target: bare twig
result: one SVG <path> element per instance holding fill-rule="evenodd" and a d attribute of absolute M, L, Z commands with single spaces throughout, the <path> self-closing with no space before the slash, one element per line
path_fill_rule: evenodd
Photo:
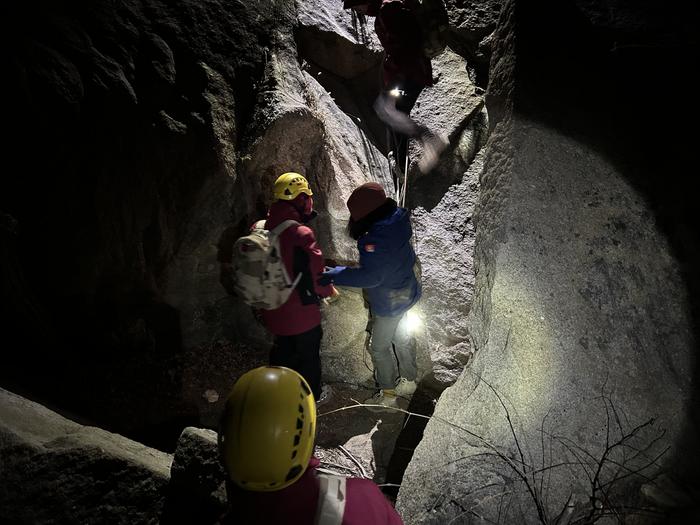
<path fill-rule="evenodd" d="M 477 506 L 473 506 L 467 509 L 461 504 L 456 500 L 453 499 L 449 502 L 461 509 L 461 512 L 453 517 L 446 525 L 451 525 L 458 519 L 466 514 L 471 514 L 476 517 L 485 522 L 491 523 L 495 525 L 499 525 L 500 521 L 494 521 L 487 518 L 481 515 L 473 509 Z M 485 498 L 478 504 L 482 504 L 487 500 L 505 496 L 511 492 L 502 492 L 504 493 L 496 494 L 492 495 Z"/>
<path fill-rule="evenodd" d="M 575 506 L 572 502 L 573 496 L 571 493 L 559 514 L 555 520 L 554 525 L 567 525 L 570 523 Z"/>
<path fill-rule="evenodd" d="M 321 461 L 320 464 L 325 466 L 337 468 L 349 471 L 354 473 L 355 471 L 353 468 L 346 466 L 330 462 L 325 461 Z M 319 470 L 321 469 L 316 469 Z"/>
<path fill-rule="evenodd" d="M 496 397 L 504 410 L 509 427 L 519 453 L 523 467 L 523 472 L 518 469 L 514 469 L 525 484 L 528 491 L 536 507 L 540 521 L 544 524 L 548 523 L 546 512 L 541 500 L 537 493 L 537 483 L 533 474 L 531 480 L 527 475 L 527 464 L 524 458 L 524 454 L 510 415 L 510 412 L 507 407 L 501 396 L 498 392 L 491 384 L 481 377 L 477 375 L 480 381 L 487 385 Z M 534 469 L 530 468 L 531 473 Z"/>
<path fill-rule="evenodd" d="M 340 445 L 338 447 L 361 471 L 363 478 L 368 479 L 370 479 L 369 478 L 364 468 L 360 462 L 344 447 L 344 446 Z"/>
<path fill-rule="evenodd" d="M 541 432 L 540 438 L 541 442 L 542 467 L 544 470 L 545 463 L 545 459 L 546 455 L 545 454 L 544 429 L 546 420 L 550 413 L 549 409 L 542 420 L 540 428 Z M 540 486 L 539 493 L 540 495 L 545 494 L 544 489 L 544 476 L 542 476 L 540 480 Z M 536 474 L 533 470 L 533 476 Z M 551 444 L 551 438 L 550 441 Z"/>

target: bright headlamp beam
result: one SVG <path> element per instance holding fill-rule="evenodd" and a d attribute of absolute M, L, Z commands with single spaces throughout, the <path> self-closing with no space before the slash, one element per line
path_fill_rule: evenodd
<path fill-rule="evenodd" d="M 415 332 L 421 328 L 423 323 L 421 318 L 415 311 L 411 310 L 406 313 L 405 325 L 406 329 L 409 333 Z"/>

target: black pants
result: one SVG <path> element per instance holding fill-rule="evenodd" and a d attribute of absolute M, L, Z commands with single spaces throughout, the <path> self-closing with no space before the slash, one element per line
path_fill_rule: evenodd
<path fill-rule="evenodd" d="M 270 354 L 270 366 L 283 366 L 293 369 L 305 378 L 311 388 L 316 400 L 320 399 L 321 389 L 321 371 L 320 348 L 322 336 L 322 327 L 318 326 L 301 334 L 290 336 L 276 336 Z"/>

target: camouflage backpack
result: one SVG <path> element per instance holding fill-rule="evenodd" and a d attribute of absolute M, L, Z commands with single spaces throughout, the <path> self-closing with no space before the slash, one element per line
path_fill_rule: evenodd
<path fill-rule="evenodd" d="M 280 251 L 279 240 L 280 234 L 290 226 L 300 224 L 292 220 L 286 220 L 270 231 L 265 229 L 265 220 L 256 222 L 250 234 L 237 239 L 233 247 L 233 273 L 236 293 L 245 302 L 254 308 L 270 310 L 278 308 L 286 302 L 301 278 L 301 273 L 292 281 L 288 274 Z"/>

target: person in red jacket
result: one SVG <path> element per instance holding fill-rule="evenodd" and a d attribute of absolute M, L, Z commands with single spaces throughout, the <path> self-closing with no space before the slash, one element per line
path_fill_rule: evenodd
<path fill-rule="evenodd" d="M 318 276 L 324 271 L 324 257 L 316 241 L 314 232 L 307 224 L 317 215 L 313 208 L 313 195 L 306 178 L 296 172 L 282 174 L 274 183 L 273 196 L 275 200 L 270 207 L 265 228 L 271 230 L 286 220 L 293 220 L 299 223 L 284 230 L 279 237 L 280 250 L 289 276 L 303 275 L 286 303 L 274 310 L 259 310 L 262 320 L 267 329 L 275 336 L 269 362 L 271 366 L 286 366 L 300 373 L 310 384 L 315 398 L 320 402 L 325 402 L 331 390 L 321 384 L 320 346 L 322 337 L 320 298 L 332 296 L 333 287 L 317 285 Z"/>
<path fill-rule="evenodd" d="M 446 142 L 437 136 L 425 126 L 415 122 L 409 115 L 423 89 L 433 85 L 431 60 L 424 55 L 422 27 L 415 13 L 416 0 L 344 0 L 344 9 L 352 9 L 361 14 L 375 17 L 375 31 L 385 52 L 383 63 L 383 83 L 382 90 L 373 107 L 379 118 L 396 132 L 407 137 L 418 139 L 423 146 L 423 154 L 418 162 L 419 169 L 425 174 L 434 167 L 442 150 L 446 147 Z M 407 147 L 407 139 L 399 142 L 395 156 L 399 168 L 403 170 Z"/>
<path fill-rule="evenodd" d="M 228 512 L 219 522 L 224 524 L 279 525 L 403 525 L 402 519 L 373 481 L 367 479 L 349 478 L 319 472 L 319 460 L 312 455 L 316 430 L 316 405 L 307 383 L 298 373 L 284 367 L 261 367 L 248 372 L 238 379 L 226 401 L 219 432 L 219 452 L 227 477 Z"/>
<path fill-rule="evenodd" d="M 306 178 L 297 173 L 289 172 L 280 176 L 274 184 L 273 193 L 274 201 L 270 207 L 264 228 L 270 231 L 287 219 L 297 222 L 283 230 L 279 237 L 280 251 L 288 274 L 294 279 L 301 274 L 299 281 L 286 302 L 278 308 L 270 310 L 256 310 L 256 315 L 274 336 L 273 346 L 270 352 L 269 364 L 275 366 L 286 366 L 302 374 L 311 386 L 315 398 L 321 403 L 326 401 L 330 394 L 330 388 L 321 384 L 320 346 L 322 337 L 320 298 L 332 296 L 336 293 L 333 286 L 321 286 L 317 284 L 318 277 L 324 270 L 324 257 L 318 245 L 313 230 L 306 224 L 317 215 L 313 208 L 313 194 Z M 235 295 L 235 286 L 232 280 L 232 253 L 236 235 L 233 227 L 224 232 L 219 243 L 218 259 L 221 266 L 220 281 L 230 294 Z"/>

